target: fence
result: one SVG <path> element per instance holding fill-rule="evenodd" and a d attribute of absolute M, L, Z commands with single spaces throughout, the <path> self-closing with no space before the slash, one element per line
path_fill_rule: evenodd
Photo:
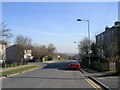
<path fill-rule="evenodd" d="M 109 65 L 109 70 L 112 71 L 116 71 L 116 62 L 110 62 Z"/>
<path fill-rule="evenodd" d="M 101 71 L 108 71 L 109 69 L 109 63 L 102 63 L 96 62 L 92 62 L 92 66 L 91 67 L 96 70 Z"/>
<path fill-rule="evenodd" d="M 98 62 L 92 62 L 91 67 L 96 70 L 101 71 L 118 71 L 120 74 L 120 62 L 116 63 L 116 62 L 102 63 Z"/>

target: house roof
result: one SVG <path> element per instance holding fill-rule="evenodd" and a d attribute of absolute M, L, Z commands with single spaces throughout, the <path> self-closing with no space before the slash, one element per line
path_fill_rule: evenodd
<path fill-rule="evenodd" d="M 113 28 L 116 27 L 120 28 L 118 27 L 120 27 L 120 23 L 119 25 L 114 25 Z"/>
<path fill-rule="evenodd" d="M 114 28 L 120 28 L 120 24 L 116 25 L 115 25 L 109 28 L 109 30 L 113 29 Z M 97 35 L 96 36 L 96 37 L 101 35 L 102 34 L 103 34 L 107 31 L 103 31 L 103 32 Z"/>

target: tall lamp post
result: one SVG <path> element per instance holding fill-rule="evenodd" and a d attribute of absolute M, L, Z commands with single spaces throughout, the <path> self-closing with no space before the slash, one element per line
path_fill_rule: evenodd
<path fill-rule="evenodd" d="M 78 18 L 77 21 L 86 21 L 88 24 L 88 33 L 89 45 L 88 51 L 89 63 L 89 68 L 91 64 L 90 55 L 90 47 L 91 49 L 90 42 L 90 29 L 89 24 L 89 20 L 82 20 Z"/>
<path fill-rule="evenodd" d="M 80 54 L 79 47 L 79 42 L 75 42 L 73 43 L 78 43 L 78 56 Z"/>

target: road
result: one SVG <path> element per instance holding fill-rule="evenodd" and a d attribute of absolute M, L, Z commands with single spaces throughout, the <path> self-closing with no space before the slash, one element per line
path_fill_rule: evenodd
<path fill-rule="evenodd" d="M 118 76 L 110 76 L 106 77 L 95 77 L 96 79 L 111 89 L 117 89 L 119 84 L 118 80 Z"/>
<path fill-rule="evenodd" d="M 119 88 L 119 86 L 120 80 L 118 75 L 108 75 L 106 74 L 105 76 L 104 72 L 99 72 L 94 70 L 83 68 L 83 70 L 84 70 L 91 76 L 103 84 L 111 89 L 115 89 Z"/>
<path fill-rule="evenodd" d="M 54 63 L 51 63 L 46 65 L 44 68 L 38 69 L 28 72 L 17 75 L 3 79 L 2 82 L 2 88 L 94 88 L 86 79 L 85 75 L 83 74 L 79 71 L 75 70 L 68 70 L 67 68 L 68 66 L 68 62 L 58 62 Z"/>

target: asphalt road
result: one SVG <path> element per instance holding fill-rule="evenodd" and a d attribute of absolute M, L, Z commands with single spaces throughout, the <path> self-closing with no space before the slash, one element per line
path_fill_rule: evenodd
<path fill-rule="evenodd" d="M 95 77 L 96 79 L 111 89 L 112 89 L 116 88 L 114 89 L 118 88 L 119 83 L 119 79 L 118 78 L 120 77 L 116 76 L 108 76 L 104 77 L 106 76 L 103 76 L 99 77 Z"/>
<path fill-rule="evenodd" d="M 117 75 L 105 75 L 104 72 L 99 72 L 94 70 L 90 70 L 85 68 L 82 70 L 84 70 L 91 76 L 103 84 L 111 89 L 115 89 L 120 88 L 119 83 L 120 85 L 120 77 Z"/>
<path fill-rule="evenodd" d="M 56 62 L 58 63 L 54 63 L 46 64 L 48 65 L 43 68 L 39 69 L 38 69 L 28 72 L 21 74 L 6 78 L 2 79 L 2 88 L 93 88 L 93 86 L 89 83 L 88 82 L 86 79 L 85 75 L 80 72 L 81 71 L 74 70 L 70 70 L 66 69 L 68 68 L 68 62 Z"/>

